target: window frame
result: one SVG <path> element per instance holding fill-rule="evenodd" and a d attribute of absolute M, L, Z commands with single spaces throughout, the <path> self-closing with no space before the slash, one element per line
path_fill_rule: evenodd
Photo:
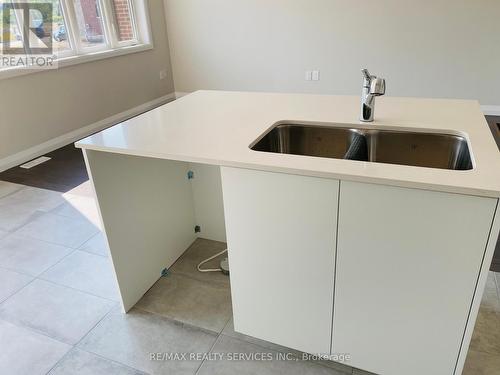
<path fill-rule="evenodd" d="M 152 39 L 149 6 L 149 0 L 128 0 L 130 16 L 135 38 L 120 42 L 118 23 L 114 8 L 113 0 L 96 0 L 102 18 L 103 34 L 105 42 L 101 45 L 90 47 L 83 47 L 79 35 L 80 31 L 76 14 L 74 0 L 60 0 L 70 50 L 58 52 L 57 64 L 59 68 L 134 53 L 150 50 L 154 48 Z M 8 68 L 0 68 L 0 79 L 53 70 L 51 69 L 35 69 L 12 67 Z M 7 0 L 16 3 L 30 0 Z"/>

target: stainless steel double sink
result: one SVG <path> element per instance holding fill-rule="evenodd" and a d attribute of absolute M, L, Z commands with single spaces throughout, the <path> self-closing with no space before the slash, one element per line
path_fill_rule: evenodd
<path fill-rule="evenodd" d="M 353 160 L 424 167 L 457 170 L 469 170 L 473 168 L 471 155 L 467 141 L 464 137 L 450 134 L 362 128 L 341 125 L 335 126 L 314 125 L 295 123 L 278 123 L 252 144 L 250 148 L 256 151 L 300 155 L 329 158 Z"/>

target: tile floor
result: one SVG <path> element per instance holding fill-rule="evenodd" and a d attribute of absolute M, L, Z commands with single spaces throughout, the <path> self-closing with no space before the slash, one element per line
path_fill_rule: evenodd
<path fill-rule="evenodd" d="M 233 329 L 229 278 L 221 274 L 202 274 L 196 271 L 196 264 L 206 257 L 224 248 L 226 244 L 198 239 L 171 269 L 168 276 L 159 280 L 127 315 L 121 314 L 118 304 L 119 295 L 90 187 L 87 182 L 64 194 L 0 181 L 0 374 L 98 375 L 103 374 L 181 374 L 219 375 L 239 373 L 246 374 L 324 374 L 334 375 L 366 373 L 343 365 L 324 361 L 203 361 L 203 357 L 180 361 L 152 360 L 150 355 L 167 352 L 188 353 L 263 353 L 275 357 L 279 353 L 289 353 L 294 360 L 301 353 L 237 333 Z M 491 375 L 500 373 L 500 274 L 490 273 L 463 375 Z"/>

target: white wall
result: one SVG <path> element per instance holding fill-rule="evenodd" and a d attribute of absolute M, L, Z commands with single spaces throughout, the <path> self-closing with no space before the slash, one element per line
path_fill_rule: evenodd
<path fill-rule="evenodd" d="M 153 50 L 81 64 L 50 71 L 42 71 L 31 74 L 0 80 L 0 170 L 4 160 L 11 156 L 58 137 L 165 95 L 174 92 L 163 4 L 160 0 L 149 1 L 154 46 Z M 162 68 L 167 70 L 167 78 L 159 81 L 159 72 Z"/>
<path fill-rule="evenodd" d="M 499 28 L 500 0 L 235 0 L 165 0 L 167 23 L 176 91 L 187 92 L 199 89 L 213 89 L 355 94 L 359 94 L 361 81 L 360 69 L 364 66 L 388 79 L 388 95 L 478 99 L 484 105 L 500 105 L 500 33 Z M 321 69 L 321 80 L 317 82 L 305 82 L 304 70 Z"/>

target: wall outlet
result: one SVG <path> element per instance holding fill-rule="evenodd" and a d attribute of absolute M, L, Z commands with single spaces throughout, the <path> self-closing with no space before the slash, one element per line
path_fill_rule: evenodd
<path fill-rule="evenodd" d="M 309 70 L 305 72 L 305 80 L 308 81 L 319 81 L 320 79 L 320 71 L 318 70 Z"/>
<path fill-rule="evenodd" d="M 160 79 L 161 80 L 162 80 L 166 78 L 167 76 L 167 72 L 164 68 L 162 71 L 161 69 L 159 73 Z"/>

